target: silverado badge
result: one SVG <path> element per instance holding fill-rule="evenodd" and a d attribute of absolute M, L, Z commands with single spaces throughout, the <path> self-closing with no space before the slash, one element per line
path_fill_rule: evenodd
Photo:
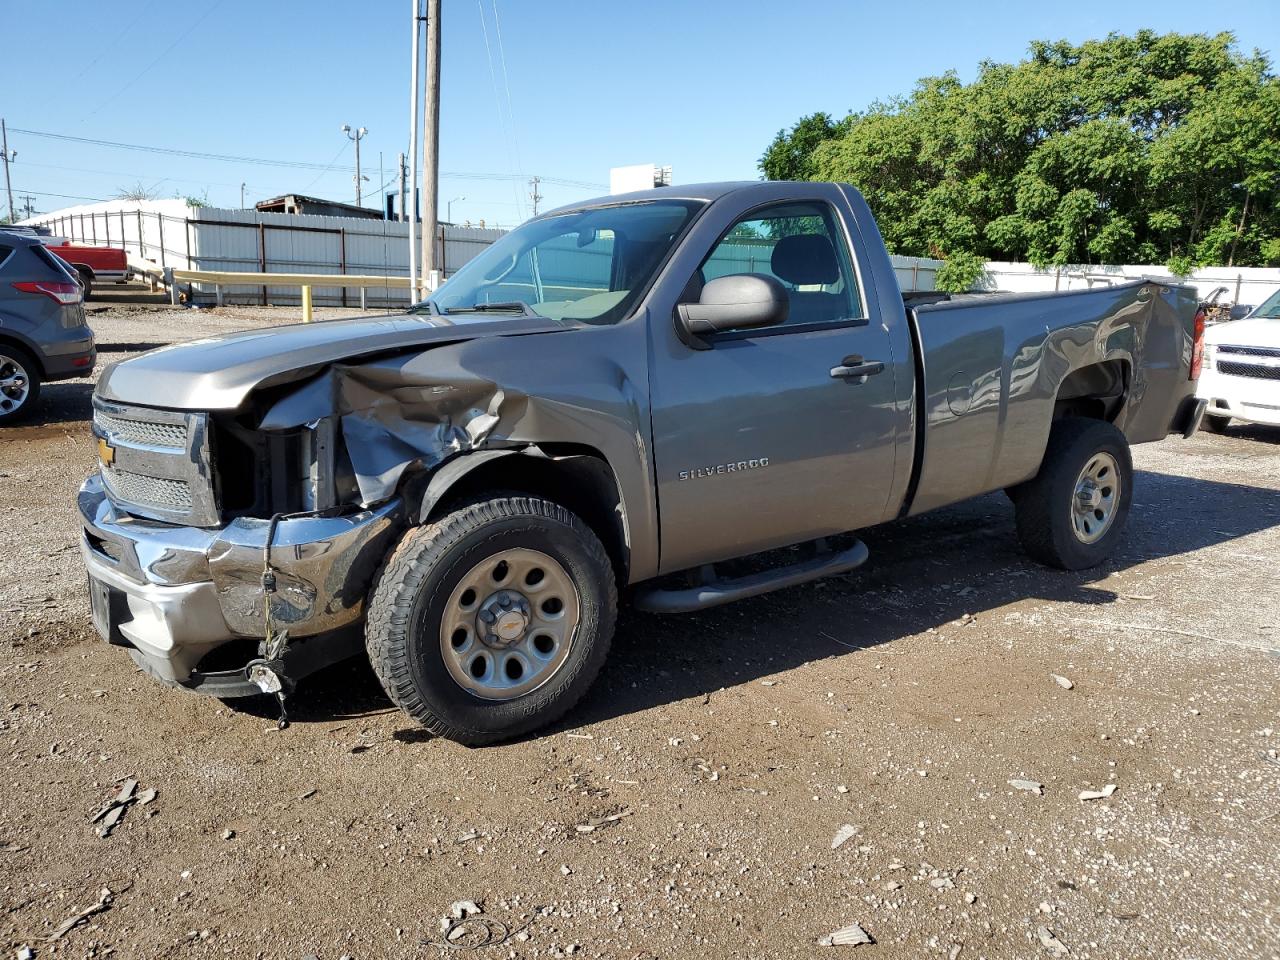
<path fill-rule="evenodd" d="M 729 473 L 742 472 L 763 468 L 769 465 L 769 457 L 762 457 L 722 464 L 710 465 L 679 471 L 678 476 L 679 481 L 702 478 Z"/>

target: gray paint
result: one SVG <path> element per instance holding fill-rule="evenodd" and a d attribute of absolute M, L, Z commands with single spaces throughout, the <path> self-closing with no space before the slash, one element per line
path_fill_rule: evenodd
<path fill-rule="evenodd" d="M 1114 357 L 1133 365 L 1132 390 L 1118 422 L 1134 442 L 1163 436 L 1191 385 L 1186 381 L 1190 320 L 1187 292 L 1144 283 L 1077 294 L 964 300 L 907 313 L 874 220 L 857 190 L 837 184 L 751 183 L 698 185 L 602 199 L 594 204 L 682 198 L 708 200 L 630 316 L 612 327 L 540 320 L 403 316 L 326 323 L 225 337 L 158 350 L 108 370 L 98 394 L 119 402 L 144 403 L 158 395 L 181 409 L 255 411 L 270 430 L 340 416 L 365 507 L 395 496 L 406 473 L 436 468 L 471 451 L 565 446 L 596 451 L 608 463 L 620 490 L 633 582 L 687 567 L 881 522 L 903 511 L 914 467 L 920 467 L 915 513 L 1030 477 L 1042 456 L 1058 386 L 1073 369 Z M 859 277 L 865 322 L 812 330 L 756 330 L 710 341 L 713 349 L 691 349 L 676 326 L 676 301 L 707 252 L 736 219 L 758 206 L 793 199 L 828 203 L 843 226 Z M 861 381 L 833 379 L 830 370 L 854 354 L 885 363 L 884 372 Z M 924 348 L 924 398 L 916 398 L 913 322 Z M 925 405 L 924 463 L 914 464 L 919 402 Z M 271 387 L 271 404 L 255 406 L 255 395 Z"/>

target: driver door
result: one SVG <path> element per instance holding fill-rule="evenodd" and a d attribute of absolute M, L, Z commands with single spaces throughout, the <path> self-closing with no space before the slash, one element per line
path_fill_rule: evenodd
<path fill-rule="evenodd" d="M 661 538 L 661 571 L 667 572 L 869 526 L 884 519 L 894 471 L 897 417 L 889 334 L 881 323 L 871 324 L 839 213 L 829 202 L 811 201 L 777 203 L 745 213 L 721 235 L 686 288 L 681 301 L 696 301 L 703 284 L 719 276 L 755 272 L 775 277 L 788 290 L 789 314 L 783 325 L 708 335 L 709 349 L 684 348 L 656 364 L 651 374 L 653 438 Z M 865 377 L 840 376 L 839 367 L 882 360 L 884 369 Z"/>

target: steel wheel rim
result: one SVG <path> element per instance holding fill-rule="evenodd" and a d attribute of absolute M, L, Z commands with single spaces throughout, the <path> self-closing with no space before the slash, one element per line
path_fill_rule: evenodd
<path fill-rule="evenodd" d="M 25 403 L 30 393 L 30 382 L 28 373 L 18 360 L 5 354 L 0 354 L 0 414 L 14 412 Z"/>
<path fill-rule="evenodd" d="M 440 649 L 445 666 L 456 683 L 478 699 L 503 702 L 530 693 L 551 680 L 565 663 L 575 641 L 582 605 L 572 578 L 558 561 L 540 551 L 524 548 L 512 548 L 493 554 L 473 566 L 460 580 L 449 597 L 440 624 Z"/>
<path fill-rule="evenodd" d="M 1091 456 L 1078 476 L 1072 498 L 1071 513 L 1073 531 L 1080 542 L 1087 544 L 1095 543 L 1105 535 L 1112 526 L 1120 501 L 1122 485 L 1118 462 L 1111 453 L 1099 452 Z"/>

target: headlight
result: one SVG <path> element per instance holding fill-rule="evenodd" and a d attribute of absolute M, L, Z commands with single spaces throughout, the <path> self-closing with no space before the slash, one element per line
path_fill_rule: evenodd
<path fill-rule="evenodd" d="M 1203 364 L 1207 367 L 1212 364 L 1215 347 L 1211 344 L 1206 342 L 1203 346 Z"/>

